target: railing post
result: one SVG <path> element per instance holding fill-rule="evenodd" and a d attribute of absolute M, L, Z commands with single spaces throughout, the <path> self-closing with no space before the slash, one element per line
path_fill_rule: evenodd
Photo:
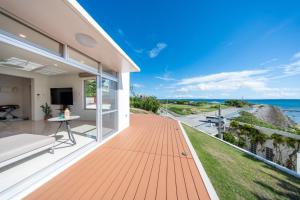
<path fill-rule="evenodd" d="M 296 164 L 296 171 L 299 175 L 300 173 L 300 152 L 297 153 Z"/>

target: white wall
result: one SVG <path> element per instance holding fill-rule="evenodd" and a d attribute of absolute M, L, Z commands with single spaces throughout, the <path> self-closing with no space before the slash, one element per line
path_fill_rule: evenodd
<path fill-rule="evenodd" d="M 70 75 L 51 76 L 49 79 L 49 85 L 48 90 L 50 93 L 50 88 L 64 88 L 69 87 L 73 88 L 73 104 L 74 104 L 71 108 L 71 114 L 75 115 L 79 115 L 81 120 L 96 120 L 96 110 L 85 110 L 84 107 L 84 95 L 83 91 L 84 85 L 84 78 L 80 78 L 77 74 L 72 74 Z M 55 109 L 57 109 L 61 107 L 57 105 L 50 105 L 53 109 L 54 113 L 52 114 L 57 115 L 58 115 L 59 111 Z"/>
<path fill-rule="evenodd" d="M 50 96 L 48 84 L 48 77 L 34 73 L 20 70 L 5 68 L 0 68 L 0 74 L 12 75 L 13 76 L 28 78 L 32 79 L 31 87 L 32 93 L 31 102 L 32 108 L 31 106 L 32 114 L 32 120 L 42 120 L 44 117 L 44 115 L 40 107 L 40 106 L 46 102 L 50 102 Z"/>
<path fill-rule="evenodd" d="M 129 122 L 130 118 L 129 114 L 130 110 L 129 100 L 130 94 L 130 73 L 126 72 L 124 73 L 119 73 L 119 82 L 118 87 L 119 85 L 118 96 L 118 110 L 119 108 L 118 116 L 119 114 L 118 121 L 118 126 L 119 130 L 121 130 L 129 126 Z"/>
<path fill-rule="evenodd" d="M 31 79 L 29 79 L 13 76 L 8 75 L 0 74 L 0 105 L 11 105 L 11 104 L 20 106 L 20 108 L 13 112 L 19 117 L 22 117 L 31 118 L 31 86 Z"/>

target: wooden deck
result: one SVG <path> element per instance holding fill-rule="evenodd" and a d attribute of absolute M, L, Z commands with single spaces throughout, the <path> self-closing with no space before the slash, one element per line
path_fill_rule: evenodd
<path fill-rule="evenodd" d="M 123 199 L 187 199 L 192 200 L 201 199 L 209 199 L 209 196 L 178 124 L 175 120 L 154 115 L 135 114 L 131 116 L 131 126 L 108 142 L 100 147 L 29 195 L 26 199 Z"/>

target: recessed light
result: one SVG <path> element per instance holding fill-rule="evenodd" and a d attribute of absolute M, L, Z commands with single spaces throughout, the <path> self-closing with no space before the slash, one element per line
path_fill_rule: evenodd
<path fill-rule="evenodd" d="M 21 33 L 18 35 L 23 38 L 26 38 L 27 36 Z"/>
<path fill-rule="evenodd" d="M 82 33 L 77 33 L 75 36 L 76 41 L 80 44 L 86 47 L 88 47 L 92 48 L 96 46 L 97 42 L 94 38 L 89 35 Z"/>

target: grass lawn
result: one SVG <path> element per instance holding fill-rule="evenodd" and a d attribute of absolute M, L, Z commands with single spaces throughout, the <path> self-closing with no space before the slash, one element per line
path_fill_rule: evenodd
<path fill-rule="evenodd" d="M 187 105 L 175 104 L 163 104 L 164 109 L 167 106 L 169 110 L 177 114 L 181 115 L 185 115 L 196 114 L 202 112 L 208 112 L 217 111 L 218 109 L 218 105 L 216 104 L 209 103 L 205 103 L 198 106 Z M 227 108 L 229 107 L 227 106 L 222 104 L 221 107 L 222 109 Z"/>
<path fill-rule="evenodd" d="M 221 200 L 236 199 L 296 199 L 300 199 L 300 180 L 278 171 L 262 162 L 258 161 L 235 149 L 215 139 L 188 126 L 184 125 L 184 127 L 201 161 L 218 195 Z"/>

